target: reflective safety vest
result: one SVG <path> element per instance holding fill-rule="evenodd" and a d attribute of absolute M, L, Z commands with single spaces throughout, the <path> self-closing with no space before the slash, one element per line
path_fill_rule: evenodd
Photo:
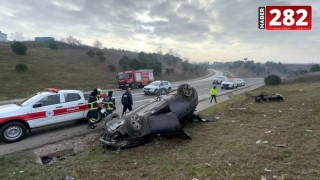
<path fill-rule="evenodd" d="M 98 105 L 97 101 L 99 98 L 98 97 L 90 96 L 89 99 L 88 104 L 88 108 L 89 110 L 93 110 L 98 109 Z"/>
<path fill-rule="evenodd" d="M 105 109 L 109 110 L 113 111 L 114 109 L 114 105 L 113 98 L 109 96 L 105 98 L 102 102 L 102 104 L 107 108 Z"/>
<path fill-rule="evenodd" d="M 210 93 L 212 95 L 217 95 L 217 89 L 211 88 Z"/>

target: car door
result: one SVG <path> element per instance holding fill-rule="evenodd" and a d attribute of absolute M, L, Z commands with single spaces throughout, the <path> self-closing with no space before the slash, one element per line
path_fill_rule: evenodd
<path fill-rule="evenodd" d="M 63 93 L 63 108 L 65 115 L 65 121 L 75 120 L 80 119 L 84 117 L 84 112 L 86 108 L 84 101 L 81 97 L 79 93 Z"/>
<path fill-rule="evenodd" d="M 169 88 L 169 84 L 166 80 L 164 83 L 164 88 L 168 90 Z"/>
<path fill-rule="evenodd" d="M 53 94 L 55 95 L 50 94 L 52 95 L 47 95 L 41 99 L 41 100 L 34 104 L 34 106 L 32 110 L 33 114 L 39 114 L 40 118 L 35 119 L 34 122 L 35 127 L 39 127 L 54 124 L 59 123 L 64 121 L 64 114 L 59 112 L 63 107 L 63 105 L 61 103 L 61 95 L 59 94 Z"/>

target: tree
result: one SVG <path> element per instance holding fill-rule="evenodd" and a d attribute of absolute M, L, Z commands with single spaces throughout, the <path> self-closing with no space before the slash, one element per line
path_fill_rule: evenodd
<path fill-rule="evenodd" d="M 310 71 L 311 72 L 316 72 L 320 71 L 320 66 L 317 64 L 315 64 L 311 66 Z"/>
<path fill-rule="evenodd" d="M 264 78 L 265 85 L 266 84 L 267 85 L 277 85 L 281 83 L 281 78 L 279 76 L 275 75 L 270 75 Z"/>
<path fill-rule="evenodd" d="M 131 69 L 136 70 L 140 69 L 141 64 L 139 60 L 137 59 L 131 59 L 130 61 L 129 59 L 128 65 Z"/>
<path fill-rule="evenodd" d="M 95 42 L 94 40 L 93 47 L 101 49 L 103 46 L 101 42 L 97 40 Z"/>
<path fill-rule="evenodd" d="M 97 57 L 103 56 L 104 55 L 103 52 L 99 51 L 97 51 L 96 54 Z"/>
<path fill-rule="evenodd" d="M 161 74 L 162 70 L 160 65 L 154 65 L 153 69 L 154 73 L 155 76 L 159 76 Z"/>
<path fill-rule="evenodd" d="M 24 72 L 28 70 L 28 68 L 26 64 L 20 63 L 18 65 L 17 63 L 15 67 L 16 71 L 20 72 Z"/>
<path fill-rule="evenodd" d="M 109 70 L 112 72 L 114 72 L 116 68 L 115 66 L 111 64 L 111 65 L 108 66 Z"/>
<path fill-rule="evenodd" d="M 126 70 L 128 67 L 129 58 L 127 56 L 123 56 L 119 61 L 119 65 L 121 66 L 122 70 Z"/>
<path fill-rule="evenodd" d="M 99 59 L 101 62 L 105 62 L 106 60 L 107 59 L 103 56 L 100 56 Z"/>
<path fill-rule="evenodd" d="M 11 33 L 11 35 L 10 35 L 12 40 L 15 41 L 23 41 L 24 40 L 23 33 L 21 32 L 13 32 L 15 33 Z"/>
<path fill-rule="evenodd" d="M 20 42 L 15 42 L 10 46 L 13 52 L 17 55 L 26 55 L 27 49 L 26 45 Z"/>
<path fill-rule="evenodd" d="M 49 45 L 49 48 L 53 50 L 57 50 L 58 48 L 57 44 L 53 42 L 52 41 Z"/>
<path fill-rule="evenodd" d="M 67 36 L 69 37 L 63 38 L 62 37 L 61 41 L 70 45 L 81 45 L 81 40 L 79 39 L 77 39 L 71 36 Z"/>
<path fill-rule="evenodd" d="M 95 54 L 93 50 L 89 50 L 88 52 L 87 50 L 87 55 L 92 58 Z"/>

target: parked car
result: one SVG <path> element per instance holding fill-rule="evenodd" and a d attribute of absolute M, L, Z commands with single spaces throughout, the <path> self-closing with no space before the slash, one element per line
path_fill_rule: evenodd
<path fill-rule="evenodd" d="M 230 79 L 227 80 L 222 82 L 221 85 L 221 89 L 233 89 L 237 87 L 237 84 L 235 83 L 236 82 Z"/>
<path fill-rule="evenodd" d="M 167 93 L 171 92 L 172 87 L 171 86 L 170 82 L 166 81 L 155 81 L 151 83 L 143 88 L 143 92 L 146 94 L 153 94 L 157 95 L 164 94 L 169 94 Z"/>
<path fill-rule="evenodd" d="M 222 82 L 227 80 L 227 77 L 225 76 L 216 76 L 218 77 L 214 77 L 213 82 L 213 84 L 221 84 Z"/>
<path fill-rule="evenodd" d="M 181 133 L 190 138 L 182 129 L 182 126 L 186 124 L 193 119 L 195 110 L 198 104 L 198 95 L 196 90 L 187 84 L 181 84 L 175 93 L 171 93 L 168 95 L 159 96 L 130 112 L 121 118 L 115 113 L 111 114 L 107 117 L 106 124 L 100 139 L 103 147 L 109 149 L 115 149 L 115 150 L 133 147 L 140 145 L 149 141 L 151 137 L 177 133 Z"/>
<path fill-rule="evenodd" d="M 234 81 L 237 85 L 238 86 L 236 87 L 245 86 L 245 83 L 244 79 L 239 78 L 235 78 L 237 79 L 234 79 Z"/>
<path fill-rule="evenodd" d="M 44 91 L 36 93 L 23 101 L 19 103 L 4 105 L 0 106 L 0 139 L 6 142 L 12 143 L 21 140 L 26 134 L 27 130 L 31 131 L 31 129 L 66 122 L 72 121 L 84 118 L 86 118 L 88 110 L 87 103 L 85 96 L 89 96 L 78 90 L 62 90 L 49 88 Z M 99 112 L 97 120 L 99 121 L 102 119 L 102 115 Z"/>

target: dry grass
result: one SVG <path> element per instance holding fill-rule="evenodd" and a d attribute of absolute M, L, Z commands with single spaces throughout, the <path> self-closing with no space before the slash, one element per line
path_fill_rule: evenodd
<path fill-rule="evenodd" d="M 45 88 L 50 87 L 55 87 L 63 89 L 72 88 L 72 89 L 91 90 L 96 87 L 107 89 L 117 88 L 116 77 L 117 72 L 121 71 L 118 62 L 125 54 L 131 58 L 138 54 L 130 52 L 118 51 L 111 51 L 101 50 L 105 53 L 106 61 L 101 63 L 97 57 L 90 58 L 86 53 L 86 50 L 74 50 L 70 49 L 58 50 L 50 50 L 49 48 L 39 47 L 29 47 L 26 56 L 22 56 L 14 55 L 9 46 L 9 44 L 0 44 L 0 80 L 1 84 L 0 91 L 0 101 L 4 100 L 20 98 L 28 96 Z M 182 72 L 180 74 L 181 64 L 178 63 L 175 68 L 176 72 L 170 76 L 164 75 L 161 79 L 165 78 L 166 80 L 173 81 L 181 80 L 194 77 L 189 75 L 187 78 Z M 28 72 L 15 72 L 15 65 L 22 62 L 28 66 Z M 115 65 L 117 71 L 113 72 L 110 72 L 108 66 L 111 64 Z M 167 67 L 165 63 L 163 67 Z"/>
<path fill-rule="evenodd" d="M 219 122 L 205 123 L 191 123 L 184 130 L 194 139 L 173 138 L 159 139 L 145 145 L 135 148 L 118 152 L 102 151 L 98 143 L 88 151 L 51 165 L 36 165 L 27 153 L 12 155 L 8 157 L 0 157 L 0 167 L 2 171 L 0 179 L 55 179 L 61 176 L 68 175 L 81 179 L 194 179 L 259 179 L 263 176 L 269 179 L 318 179 L 320 175 L 320 145 L 319 141 L 320 135 L 319 111 L 320 103 L 320 97 L 318 91 L 320 87 L 320 83 L 311 83 L 307 84 L 295 84 L 261 88 L 212 107 L 202 112 L 207 115 L 220 117 Z M 283 93 L 286 102 L 276 103 L 254 103 L 252 96 L 260 93 L 261 91 L 269 93 Z M 246 106 L 247 110 L 235 111 L 230 111 L 229 108 L 238 108 Z M 268 142 L 256 144 L 259 140 Z"/>

